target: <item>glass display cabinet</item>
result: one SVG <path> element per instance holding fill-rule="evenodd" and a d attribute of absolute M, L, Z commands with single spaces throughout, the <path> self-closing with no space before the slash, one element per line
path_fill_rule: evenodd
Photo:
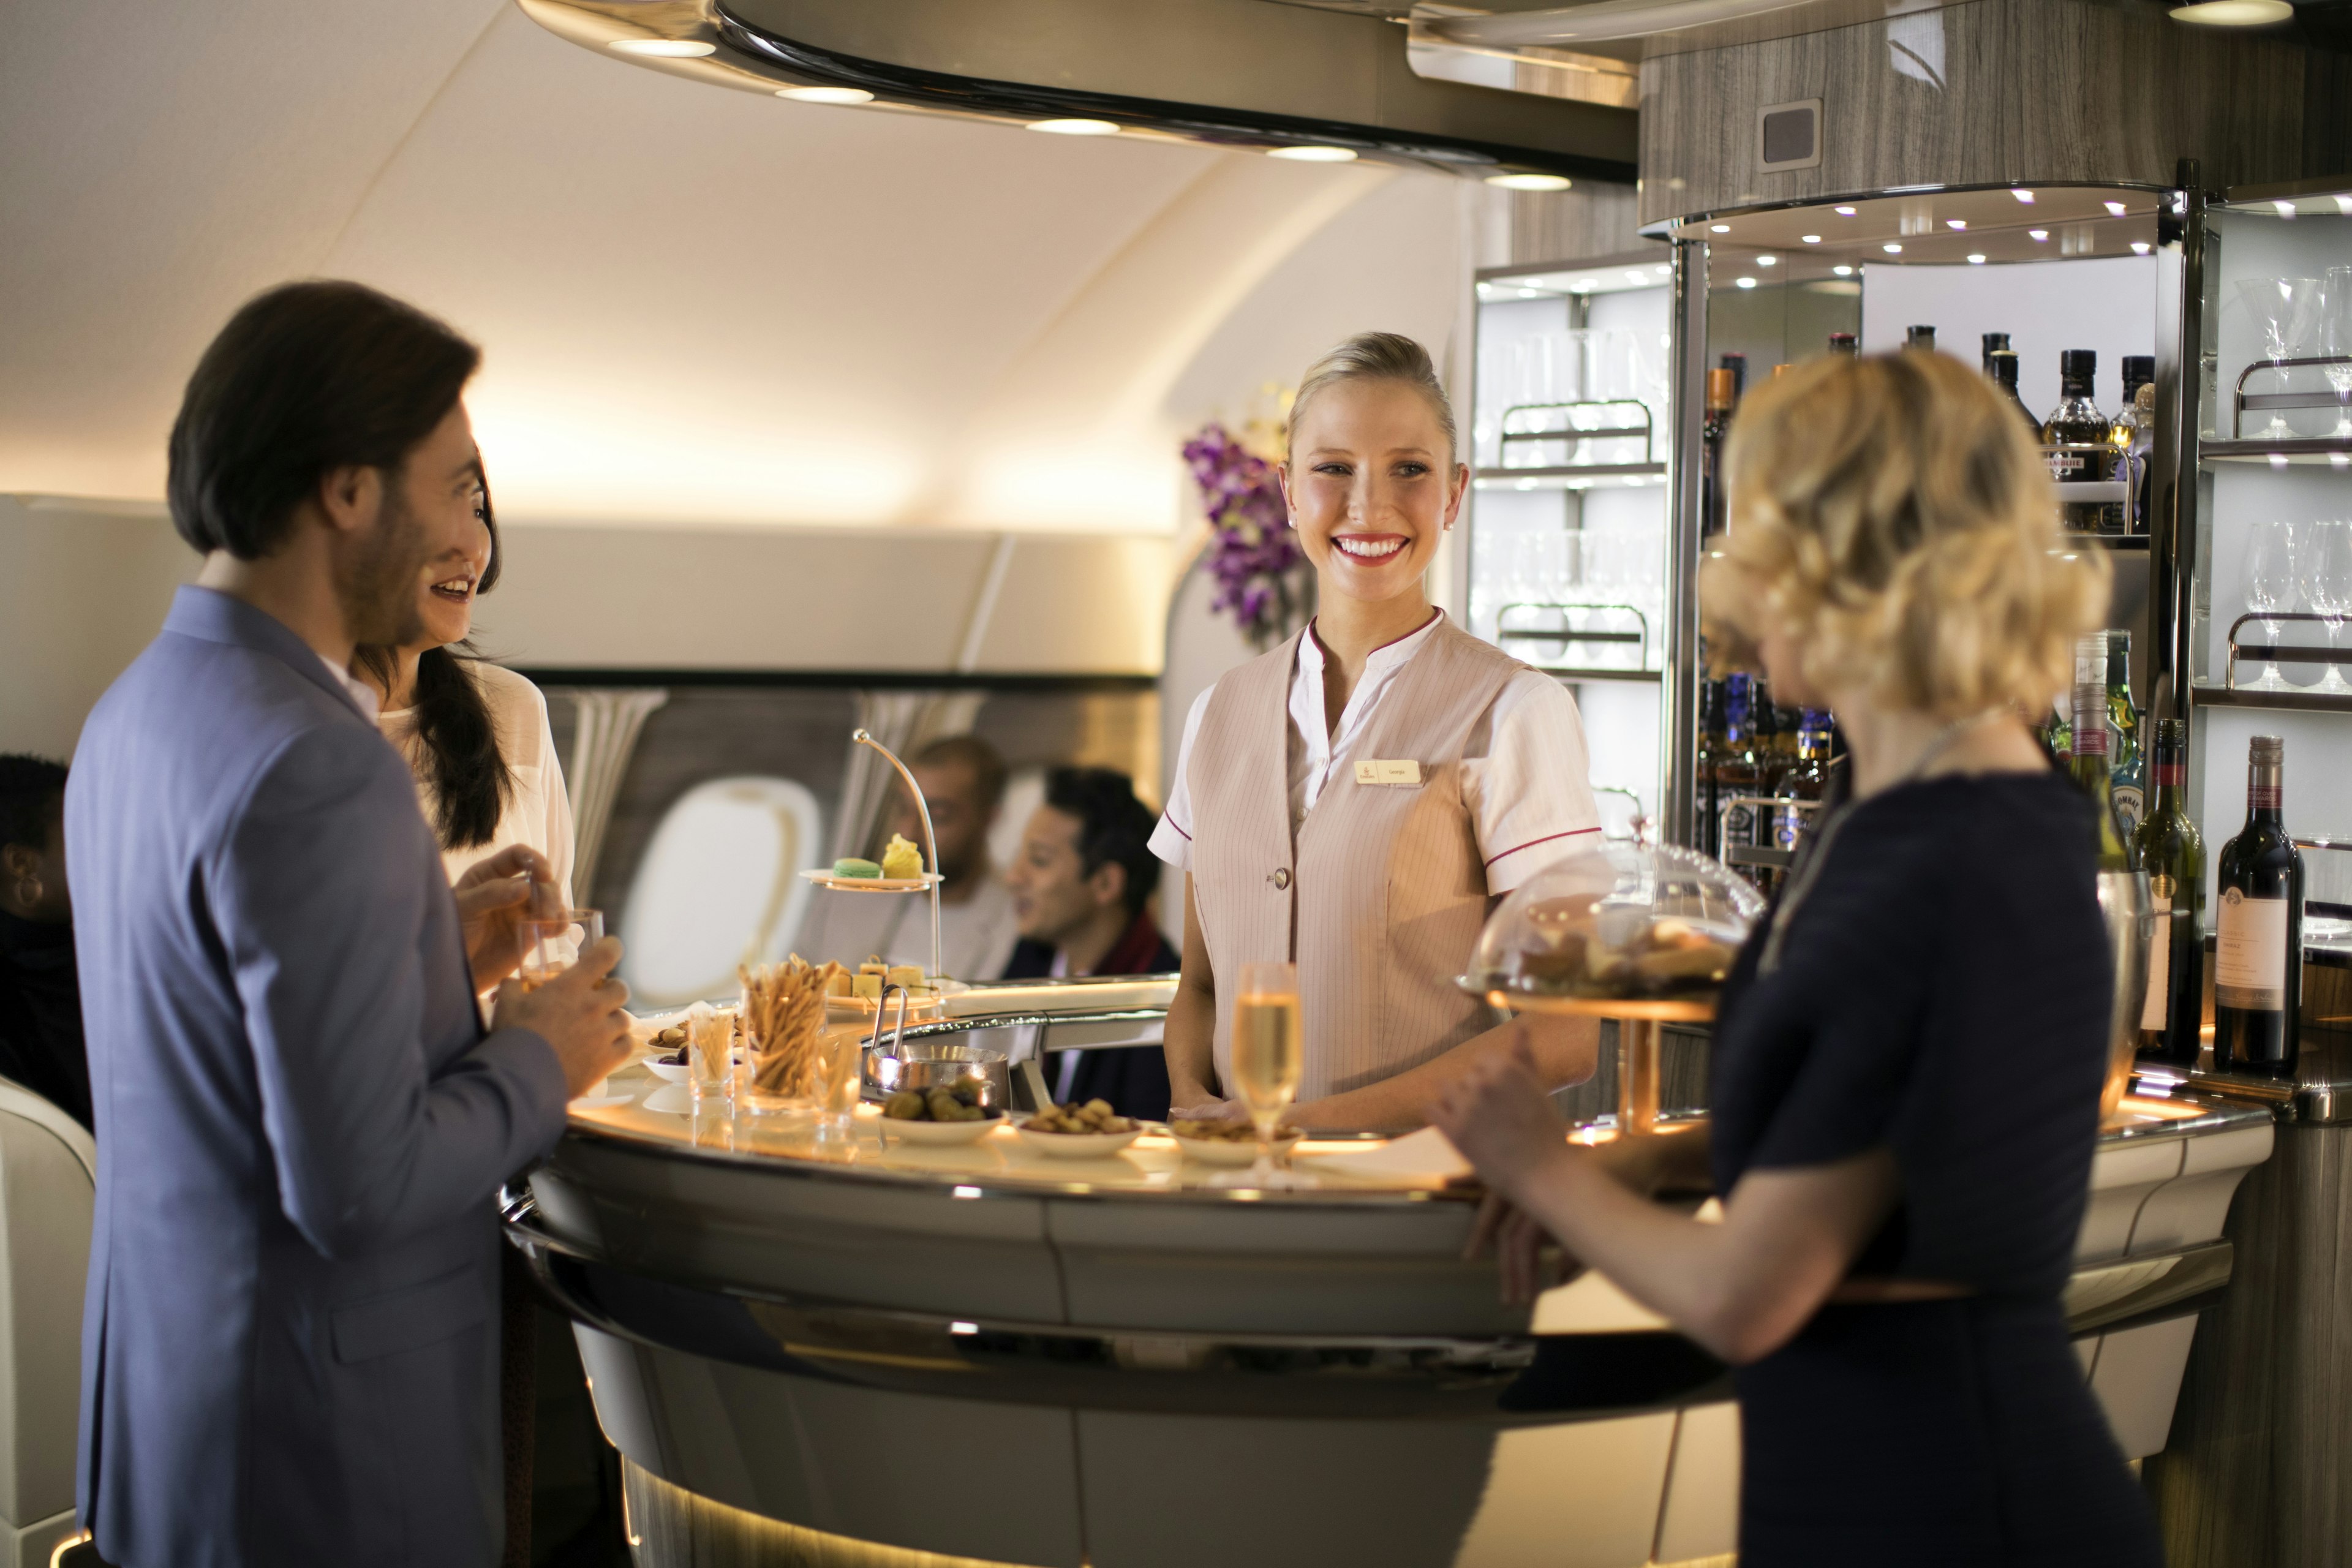
<path fill-rule="evenodd" d="M 1471 403 L 1472 493 L 1467 505 L 1466 617 L 1468 629 L 1570 685 L 1583 714 L 1605 833 L 1619 839 L 1653 836 L 1660 809 L 1664 693 L 1671 680 L 1667 484 L 1675 405 L 1670 391 L 1672 265 L 1659 248 L 1557 265 L 1488 269 L 1477 274 L 1475 389 Z"/>

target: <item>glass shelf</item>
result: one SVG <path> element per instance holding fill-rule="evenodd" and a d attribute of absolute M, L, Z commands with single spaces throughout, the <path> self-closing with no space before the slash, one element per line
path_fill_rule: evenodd
<path fill-rule="evenodd" d="M 2313 691 L 2240 689 L 2231 689 L 2218 683 L 2200 681 L 2194 683 L 2195 701 L 2202 705 L 2275 710 L 2352 714 L 2352 694 L 2335 694 Z"/>
<path fill-rule="evenodd" d="M 2199 455 L 2202 462 L 2267 463 L 2273 467 L 2329 466 L 2352 472 L 2352 438 L 2330 437 L 2276 439 L 2244 438 L 2239 439 L 2205 438 L 2200 441 Z"/>
<path fill-rule="evenodd" d="M 1474 472 L 1474 483 L 1481 489 L 1578 489 L 1601 488 L 1641 487 L 1654 478 L 1663 480 L 1667 466 L 1662 462 L 1634 464 L 1595 464 L 1555 467 L 1506 468 L 1482 468 Z"/>

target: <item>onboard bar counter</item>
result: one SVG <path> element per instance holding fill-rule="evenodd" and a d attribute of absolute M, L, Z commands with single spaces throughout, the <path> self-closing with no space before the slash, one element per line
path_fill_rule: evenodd
<path fill-rule="evenodd" d="M 1475 1201 L 1403 1140 L 1307 1140 L 1292 1159 L 1319 1184 L 1298 1192 L 1220 1189 L 1163 1134 L 1107 1158 L 1070 1161 L 1032 1153 L 1007 1126 L 966 1149 L 884 1144 L 875 1107 L 859 1110 L 853 1145 L 820 1152 L 805 1122 L 647 1109 L 656 1083 L 639 1066 L 615 1076 L 608 1102 L 576 1108 L 569 1135 L 508 1204 L 508 1233 L 575 1322 L 600 1423 L 623 1457 L 630 1535 L 641 1568 L 722 1562 L 905 1565 L 966 1560 L 1056 1568 L 1295 1568 L 1299 1563 L 1618 1568 L 1716 1559 L 1733 1551 L 1738 1458 L 1736 1412 L 1721 1366 L 1594 1274 L 1548 1293 L 1531 1313 L 1500 1304 L 1493 1265 L 1461 1261 Z M 2195 1324 L 2231 1274 L 2222 1223 L 2240 1177 L 2271 1153 L 2272 1115 L 2182 1088 L 2168 1098 L 2131 1098 L 2103 1137 L 2069 1304 L 2085 1368 L 2130 1455 L 2162 1447 Z"/>

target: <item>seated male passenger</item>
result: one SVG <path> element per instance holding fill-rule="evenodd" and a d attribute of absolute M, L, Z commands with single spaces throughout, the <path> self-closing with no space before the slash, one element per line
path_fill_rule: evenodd
<path fill-rule="evenodd" d="M 44 1097 L 87 1127 L 93 1125 L 89 1080 L 85 1051 L 65 861 L 62 813 L 67 767 L 44 758 L 20 754 L 0 756 L 0 1077 Z"/>
<path fill-rule="evenodd" d="M 1063 767 L 1048 773 L 1045 802 L 1033 815 L 1004 879 L 1013 894 L 1022 938 L 1004 971 L 1003 979 L 1174 973 L 1180 962 L 1147 908 L 1159 881 L 1160 863 L 1148 847 L 1156 816 L 1136 797 L 1129 776 L 1106 768 Z M 1055 1052 L 1043 1065 L 1056 1102 L 1106 1100 L 1120 1115 L 1161 1121 L 1169 1112 L 1171 1093 L 1163 1049 L 1153 1046 Z"/>

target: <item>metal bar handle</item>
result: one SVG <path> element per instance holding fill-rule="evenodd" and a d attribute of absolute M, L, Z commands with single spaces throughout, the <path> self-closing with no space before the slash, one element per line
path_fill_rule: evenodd
<path fill-rule="evenodd" d="M 2250 622 L 2299 621 L 2338 625 L 2347 618 L 2309 612 L 2248 612 L 2232 621 L 2226 635 L 2227 660 L 2225 670 L 2225 689 L 2234 690 L 2237 666 L 2245 650 L 2242 650 L 2238 638 L 2239 630 Z M 2336 659 L 2336 650 L 2273 645 L 2263 655 L 2274 663 L 2284 654 L 2288 662 L 2314 662 Z"/>
<path fill-rule="evenodd" d="M 893 752 L 871 736 L 870 732 L 862 727 L 853 732 L 853 742 L 871 747 L 887 760 L 904 780 L 917 804 L 929 860 L 929 870 L 935 879 L 940 876 L 936 840 L 925 795 L 908 768 Z M 942 977 L 940 882 L 935 879 L 928 889 L 931 926 L 931 955 L 930 976 L 935 981 Z M 877 1004 L 877 1026 L 880 1015 Z"/>

